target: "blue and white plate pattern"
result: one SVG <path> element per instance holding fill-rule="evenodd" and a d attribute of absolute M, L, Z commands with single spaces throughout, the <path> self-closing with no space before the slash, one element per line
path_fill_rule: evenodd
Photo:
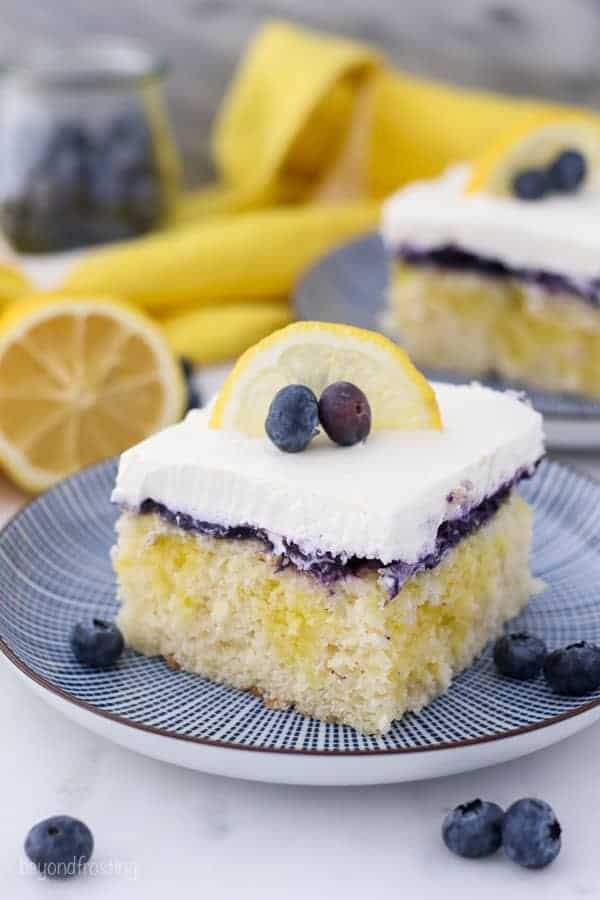
<path fill-rule="evenodd" d="M 72 623 L 92 614 L 110 618 L 117 612 L 117 602 L 109 555 L 117 512 L 109 500 L 117 466 L 112 460 L 71 477 L 28 505 L 0 534 L 0 649 L 36 688 L 114 722 L 170 737 L 228 749 L 282 751 L 295 754 L 347 756 L 412 753 L 480 744 L 547 727 L 591 710 L 600 700 L 600 693 L 581 699 L 553 695 L 541 678 L 531 683 L 515 682 L 496 676 L 489 647 L 473 666 L 456 679 L 447 693 L 418 713 L 405 716 L 385 736 L 363 736 L 347 726 L 322 723 L 291 710 L 268 710 L 256 696 L 219 685 L 195 675 L 169 669 L 162 659 L 146 658 L 128 650 L 115 668 L 103 671 L 84 668 L 71 655 L 68 638 Z M 600 641 L 600 487 L 556 464 L 545 462 L 522 490 L 535 509 L 534 572 L 548 584 L 544 593 L 536 597 L 513 625 L 544 637 L 550 649 L 581 639 Z"/>
<path fill-rule="evenodd" d="M 320 260 L 305 274 L 296 287 L 294 298 L 296 312 L 301 319 L 341 322 L 380 331 L 389 274 L 389 264 L 379 234 L 371 233 L 341 246 Z M 581 442 L 573 435 L 579 422 L 587 426 L 583 445 L 600 446 L 600 403 L 585 398 L 541 391 L 527 387 L 526 391 L 535 407 L 545 416 L 549 423 L 558 420 L 566 423 L 566 438 L 555 443 L 561 446 L 582 446 Z M 459 384 L 467 380 L 453 373 L 443 372 L 429 372 L 430 377 Z M 522 389 L 522 385 L 508 385 L 495 379 L 487 379 L 486 383 L 493 387 L 510 387 Z M 571 427 L 569 436 L 569 423 L 575 424 Z M 550 444 L 554 443 L 550 432 Z"/>

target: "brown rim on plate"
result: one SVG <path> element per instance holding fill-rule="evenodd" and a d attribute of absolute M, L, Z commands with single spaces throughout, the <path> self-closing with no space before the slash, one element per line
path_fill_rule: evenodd
<path fill-rule="evenodd" d="M 17 656 L 0 636 L 0 651 L 20 672 L 45 689 L 78 707 L 121 725 L 134 728 L 160 737 L 183 741 L 213 748 L 258 753 L 271 753 L 288 755 L 338 757 L 397 755 L 415 754 L 434 751 L 457 749 L 479 745 L 516 737 L 555 725 L 588 712 L 600 704 L 600 698 L 566 712 L 532 724 L 508 731 L 489 734 L 477 738 L 434 744 L 416 748 L 408 748 L 361 750 L 318 750 L 247 746 L 228 741 L 220 741 L 187 735 L 182 735 L 154 726 L 147 725 L 108 711 L 82 700 L 58 687 L 36 673 Z"/>
<path fill-rule="evenodd" d="M 504 740 L 541 730 L 585 714 L 600 705 L 600 697 L 566 711 L 531 724 L 501 732 L 495 732 L 478 737 L 426 745 L 414 748 L 358 749 L 339 750 L 301 749 L 249 746 L 233 742 L 180 734 L 160 727 L 145 724 L 98 707 L 57 686 L 27 665 L 7 644 L 4 637 L 0 636 L 0 653 L 18 669 L 20 673 L 58 697 L 86 711 L 123 726 L 130 727 L 160 737 L 218 749 L 274 754 L 322 757 L 341 757 L 406 755 L 465 748 Z M 37 503 L 45 494 L 58 488 L 67 480 L 80 477 L 84 472 L 110 463 L 110 458 L 85 467 L 54 485 L 42 494 L 32 498 L 11 516 L 0 530 L 0 535 L 31 506 Z M 573 467 L 561 463 L 561 468 L 568 470 L 579 477 L 600 487 L 600 482 L 589 475 L 581 473 Z"/>

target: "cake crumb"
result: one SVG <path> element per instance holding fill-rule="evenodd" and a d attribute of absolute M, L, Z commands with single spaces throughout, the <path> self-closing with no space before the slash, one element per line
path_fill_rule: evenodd
<path fill-rule="evenodd" d="M 257 686 L 253 686 L 247 689 L 249 693 L 262 700 L 262 701 L 267 708 L 274 709 L 283 709 L 289 707 L 290 704 L 273 697 L 267 697 Z"/>
<path fill-rule="evenodd" d="M 181 668 L 180 664 L 177 661 L 173 655 L 168 655 L 163 657 L 168 667 L 173 670 L 180 670 Z"/>
<path fill-rule="evenodd" d="M 263 696 L 263 701 L 265 706 L 270 709 L 283 709 L 287 708 L 290 704 L 273 697 L 267 697 L 269 698 Z"/>

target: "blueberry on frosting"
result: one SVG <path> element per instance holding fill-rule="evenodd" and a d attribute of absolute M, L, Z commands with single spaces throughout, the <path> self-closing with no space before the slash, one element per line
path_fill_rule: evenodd
<path fill-rule="evenodd" d="M 540 169 L 529 169 L 521 172 L 516 175 L 513 180 L 512 185 L 513 192 L 518 199 L 529 201 L 542 199 L 547 193 L 549 188 L 547 173 Z"/>
<path fill-rule="evenodd" d="M 319 419 L 319 413 L 317 400 L 313 392 L 307 386 L 295 384 L 287 386 L 279 390 L 271 402 L 265 424 L 265 429 L 269 438 L 281 451 L 293 453 L 303 451 L 318 432 L 317 427 Z"/>
<path fill-rule="evenodd" d="M 323 392 L 319 401 L 319 416 L 324 429 L 331 440 L 343 446 L 351 446 L 365 439 L 369 434 L 371 427 L 371 411 L 369 403 L 364 393 L 356 386 L 349 382 L 341 381 L 329 385 Z"/>
<path fill-rule="evenodd" d="M 512 192 L 519 199 L 528 201 L 541 199 L 550 193 L 574 193 L 580 188 L 585 179 L 587 172 L 587 164 L 584 155 L 575 149 L 566 149 L 557 155 L 545 169 L 531 168 L 517 173 L 512 182 Z"/>
<path fill-rule="evenodd" d="M 277 447 L 285 452 L 298 452 L 304 450 L 318 431 L 317 427 L 320 422 L 330 439 L 341 446 L 351 446 L 366 439 L 371 429 L 371 408 L 365 395 L 356 385 L 341 380 L 326 387 L 318 402 L 313 392 L 305 385 L 289 385 L 281 389 L 271 402 L 265 424 L 267 435 Z"/>
<path fill-rule="evenodd" d="M 569 193 L 576 192 L 585 179 L 587 172 L 587 164 L 585 158 L 578 150 L 568 149 L 558 155 L 548 168 L 548 179 L 551 190 L 556 192 Z"/>

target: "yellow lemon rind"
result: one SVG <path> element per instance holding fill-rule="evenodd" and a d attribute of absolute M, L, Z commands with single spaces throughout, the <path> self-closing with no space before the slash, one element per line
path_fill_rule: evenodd
<path fill-rule="evenodd" d="M 244 377 L 261 357 L 272 360 L 276 358 L 278 348 L 283 348 L 294 338 L 306 338 L 308 342 L 328 344 L 332 341 L 346 341 L 354 345 L 372 349 L 388 357 L 391 371 L 396 367 L 417 388 L 425 414 L 424 418 L 428 428 L 440 431 L 443 427 L 436 396 L 432 386 L 413 364 L 404 350 L 381 334 L 345 324 L 303 321 L 293 323 L 273 333 L 250 348 L 241 356 L 225 381 L 214 403 L 209 421 L 209 427 L 215 429 L 226 429 L 231 426 L 229 412 L 238 388 L 244 381 Z M 352 380 L 349 372 L 347 380 Z"/>

